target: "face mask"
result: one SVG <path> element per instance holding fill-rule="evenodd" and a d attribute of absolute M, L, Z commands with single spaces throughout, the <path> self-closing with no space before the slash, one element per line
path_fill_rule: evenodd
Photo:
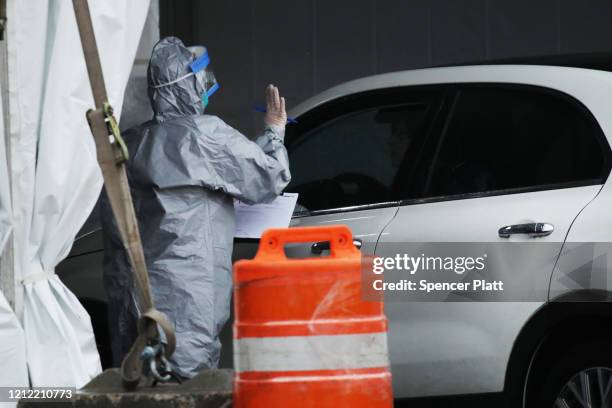
<path fill-rule="evenodd" d="M 201 101 L 203 109 L 207 109 L 205 108 L 207 107 L 209 102 L 208 95 L 206 92 L 203 92 L 201 95 Z"/>

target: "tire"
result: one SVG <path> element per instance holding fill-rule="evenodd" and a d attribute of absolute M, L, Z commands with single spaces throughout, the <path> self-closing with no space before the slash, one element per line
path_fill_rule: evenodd
<path fill-rule="evenodd" d="M 586 399 L 588 393 L 591 399 L 592 408 L 612 407 L 612 340 L 601 339 L 573 345 L 550 360 L 548 364 L 538 370 L 542 375 L 530 382 L 530 389 L 535 397 L 533 402 L 527 407 L 550 408 L 571 408 L 584 406 L 579 402 L 579 398 Z M 602 392 L 605 392 L 605 400 L 602 404 Z"/>

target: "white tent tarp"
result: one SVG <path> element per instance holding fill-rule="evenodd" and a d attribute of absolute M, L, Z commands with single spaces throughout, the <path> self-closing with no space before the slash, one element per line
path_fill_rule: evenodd
<path fill-rule="evenodd" d="M 0 370 L 0 387 L 28 387 L 28 380 L 26 361 L 25 338 L 21 325 L 3 294 L 0 291 L 0 361 L 2 361 L 2 370 Z M 0 97 L 0 254 L 2 254 L 8 237 L 12 229 L 11 220 L 11 202 L 5 143 L 2 100 Z M 12 407 L 17 404 L 5 401 L 0 403 L 0 408 Z"/>
<path fill-rule="evenodd" d="M 85 118 L 85 111 L 94 106 L 71 0 L 66 0 L 8 1 L 8 46 L 12 193 L 17 300 L 22 299 L 23 308 L 16 310 L 22 322 L 25 335 L 27 362 L 32 386 L 82 386 L 98 373 L 101 368 L 89 317 L 74 295 L 69 291 L 54 273 L 54 268 L 68 254 L 76 234 L 96 202 L 102 183 L 101 175 L 96 161 L 94 143 Z M 119 118 L 124 92 L 149 6 L 149 0 L 90 0 L 89 5 L 110 100 Z"/>
<path fill-rule="evenodd" d="M 0 253 L 1 255 L 12 228 L 11 215 L 12 211 L 10 191 L 10 181 L 7 164 L 5 137 L 4 113 L 4 108 L 2 104 L 2 100 L 0 97 Z"/>
<path fill-rule="evenodd" d="M 5 390 L 16 387 L 28 387 L 28 378 L 26 364 L 26 353 L 25 348 L 24 333 L 16 317 L 2 293 L 0 291 L 0 358 L 2 358 L 2 371 L 0 371 L 0 386 Z M 16 403 L 6 401 L 0 402 L 0 408 L 15 407 Z M 7 397 L 6 392 L 1 392 L 3 398 Z"/>

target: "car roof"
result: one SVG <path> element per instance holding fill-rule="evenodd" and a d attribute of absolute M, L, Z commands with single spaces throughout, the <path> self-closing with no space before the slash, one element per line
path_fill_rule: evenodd
<path fill-rule="evenodd" d="M 468 65 L 447 66 L 417 69 L 380 74 L 361 78 L 346 82 L 328 89 L 304 101 L 291 110 L 292 116 L 298 116 L 315 107 L 331 100 L 358 93 L 381 89 L 397 87 L 434 84 L 473 83 L 512 83 L 547 87 L 565 92 L 580 99 L 579 95 L 584 94 L 579 88 L 567 82 L 575 81 L 602 82 L 607 85 L 612 77 L 612 73 L 604 71 L 569 67 L 519 64 L 514 65 L 500 64 L 466 66 Z"/>
<path fill-rule="evenodd" d="M 585 53 L 563 54 L 538 56 L 520 57 L 487 60 L 485 61 L 478 61 L 456 64 L 451 64 L 454 66 L 477 65 L 539 65 L 580 68 L 608 71 L 612 71 L 612 52 L 599 52 L 597 53 Z M 451 66 L 449 64 L 440 66 Z"/>
<path fill-rule="evenodd" d="M 478 67 L 496 65 L 532 65 L 554 67 L 579 68 L 612 72 L 612 52 L 599 52 L 595 53 L 585 53 L 565 54 L 494 59 L 482 61 L 476 61 L 459 63 L 450 65 L 440 65 L 389 73 L 398 80 L 407 79 L 408 73 L 425 69 L 440 68 L 463 67 L 471 66 Z M 361 88 L 359 83 L 366 83 L 381 75 L 373 75 L 348 82 L 329 89 L 324 92 L 335 91 L 338 97 L 345 96 L 350 93 L 350 87 L 342 86 L 349 83 L 357 89 Z M 298 115 L 313 107 L 313 103 L 319 99 L 319 94 L 314 97 L 309 99 L 310 103 L 300 104 L 300 110 L 297 106 L 292 111 L 293 115 Z M 334 92 L 329 92 L 329 96 L 333 96 Z M 405 85 L 411 85 L 410 82 Z"/>
<path fill-rule="evenodd" d="M 612 72 L 601 70 L 563 66 L 516 64 L 498 64 L 494 62 L 487 65 L 464 65 L 436 67 L 393 72 L 356 79 L 330 88 L 304 101 L 289 112 L 290 116 L 298 118 L 305 113 L 329 101 L 355 94 L 382 89 L 409 86 L 470 83 L 496 83 L 529 85 L 553 89 L 569 95 L 583 103 L 594 115 L 609 140 L 612 135 Z"/>

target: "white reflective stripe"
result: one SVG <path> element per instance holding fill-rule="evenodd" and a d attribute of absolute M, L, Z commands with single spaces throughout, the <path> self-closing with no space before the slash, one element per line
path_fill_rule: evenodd
<path fill-rule="evenodd" d="M 384 317 L 377 316 L 373 317 L 368 317 L 333 319 L 329 319 L 317 318 L 315 324 L 331 324 L 354 323 L 371 323 L 373 322 L 384 323 L 385 319 Z M 313 324 L 313 320 L 276 320 L 272 321 L 259 323 L 264 327 L 280 326 L 284 325 L 293 324 L 301 324 L 309 327 Z"/>
<path fill-rule="evenodd" d="M 353 369 L 383 367 L 388 367 L 389 363 L 386 332 L 376 333 L 340 335 L 249 338 L 234 339 L 234 367 L 237 372 L 262 371 L 289 371 Z"/>
<path fill-rule="evenodd" d="M 296 376 L 283 376 L 267 379 L 268 382 L 279 383 L 299 382 L 300 383 L 309 382 L 332 381 L 347 381 L 364 380 L 383 379 L 391 374 L 387 372 L 382 373 L 377 373 L 357 374 L 353 373 L 349 374 L 329 375 Z"/>

